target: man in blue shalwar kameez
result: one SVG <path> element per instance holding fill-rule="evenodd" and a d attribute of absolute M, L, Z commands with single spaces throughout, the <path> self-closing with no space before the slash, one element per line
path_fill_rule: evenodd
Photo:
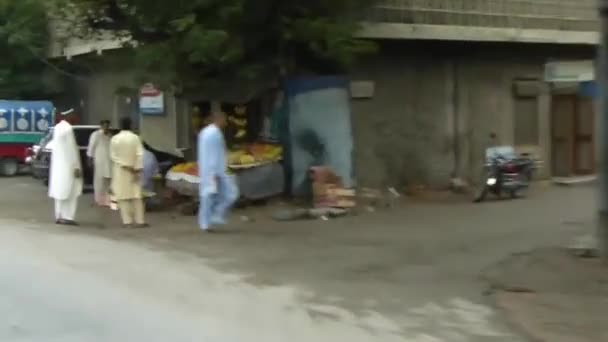
<path fill-rule="evenodd" d="M 149 209 L 153 207 L 160 202 L 158 200 L 157 195 L 151 196 L 148 194 L 153 194 L 155 190 L 154 185 L 154 177 L 160 172 L 158 161 L 155 155 L 149 150 L 149 146 L 144 143 L 143 167 L 142 178 L 141 177 L 142 185 L 142 189 L 146 192 L 145 201 L 146 208 Z"/>
<path fill-rule="evenodd" d="M 199 133 L 198 140 L 198 163 L 200 182 L 199 193 L 200 197 L 199 214 L 199 225 L 202 230 L 206 232 L 212 232 L 213 226 L 226 224 L 226 215 L 228 211 L 236 201 L 239 195 L 237 186 L 233 176 L 227 173 L 226 146 L 222 130 L 226 125 L 226 117 L 224 113 L 212 113 L 212 123 L 207 126 Z"/>

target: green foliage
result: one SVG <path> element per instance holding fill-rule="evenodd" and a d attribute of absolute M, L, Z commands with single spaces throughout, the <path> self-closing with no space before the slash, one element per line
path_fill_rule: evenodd
<path fill-rule="evenodd" d="M 40 96 L 45 86 L 45 72 L 46 66 L 44 62 L 47 53 L 48 35 L 48 22 L 44 0 L 0 0 L 0 50 L 2 54 L 0 61 L 0 98 L 9 99 L 15 99 Z"/>
<path fill-rule="evenodd" d="M 85 18 L 87 28 L 98 31 L 110 31 L 116 34 L 130 36 L 137 44 L 132 55 L 142 78 L 164 84 L 180 85 L 184 87 L 194 86 L 204 79 L 223 78 L 254 78 L 264 74 L 285 75 L 303 72 L 326 73 L 342 72 L 352 66 L 359 55 L 375 51 L 375 46 L 372 42 L 357 39 L 352 36 L 358 28 L 356 18 L 373 4 L 372 0 L 172 0 L 55 0 L 66 1 L 76 7 L 64 5 L 59 7 L 70 11 L 63 16 L 77 16 Z"/>

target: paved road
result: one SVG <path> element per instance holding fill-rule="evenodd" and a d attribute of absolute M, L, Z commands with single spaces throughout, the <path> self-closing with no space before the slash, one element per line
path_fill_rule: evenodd
<path fill-rule="evenodd" d="M 219 273 L 184 255 L 156 252 L 118 242 L 111 242 L 89 237 L 56 235 L 28 229 L 27 225 L 5 221 L 0 233 L 0 318 L 0 341 L 66 342 L 71 341 L 245 341 L 336 341 L 342 339 L 350 341 L 402 341 L 397 328 L 389 325 L 379 316 L 365 319 L 349 318 L 314 320 L 297 297 L 297 291 L 289 288 L 260 289 L 241 282 L 239 278 Z"/>
<path fill-rule="evenodd" d="M 81 341 L 188 341 L 235 342 L 256 340 L 267 341 L 312 341 L 515 342 L 524 340 L 510 329 L 482 294 L 484 284 L 478 277 L 482 271 L 510 254 L 539 246 L 561 244 L 581 233 L 591 221 L 593 197 L 591 188 L 556 189 L 537 193 L 527 200 L 473 206 L 467 203 L 441 204 L 406 204 L 402 210 L 324 223 L 306 222 L 284 226 L 261 220 L 241 228 L 239 232 L 211 239 L 198 233 L 193 226 L 179 220 L 168 221 L 165 214 L 154 217 L 156 229 L 135 233 L 112 229 L 100 230 L 96 228 L 61 229 L 45 223 L 50 207 L 37 183 L 19 180 L 0 180 L 0 186 L 13 196 L 0 199 L 0 316 L 0 341 L 14 342 Z M 98 215 L 84 208 L 85 221 L 93 222 Z"/>

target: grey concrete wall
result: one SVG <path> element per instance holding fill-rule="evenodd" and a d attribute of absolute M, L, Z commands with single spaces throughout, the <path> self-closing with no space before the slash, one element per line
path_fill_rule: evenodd
<path fill-rule="evenodd" d="M 514 144 L 514 81 L 521 79 L 543 79 L 544 63 L 552 59 L 593 58 L 593 48 L 580 48 L 499 44 L 452 44 L 445 42 L 394 42 L 383 44 L 381 53 L 363 62 L 352 75 L 353 80 L 375 81 L 376 93 L 372 100 L 353 100 L 353 126 L 355 138 L 355 160 L 358 184 L 364 186 L 401 186 L 411 184 L 423 184 L 440 187 L 446 186 L 453 174 L 476 182 L 483 162 L 483 154 L 490 132 L 497 132 L 501 144 Z M 541 89 L 538 100 L 539 112 L 539 153 L 546 165 L 550 165 L 550 107 L 545 89 Z"/>
<path fill-rule="evenodd" d="M 550 45 L 456 43 L 415 41 L 403 42 L 384 42 L 380 53 L 362 61 L 352 74 L 352 80 L 375 81 L 376 89 L 374 97 L 368 100 L 352 100 L 353 115 L 352 120 L 355 142 L 355 162 L 356 178 L 359 185 L 376 187 L 387 186 L 399 187 L 411 184 L 425 184 L 441 187 L 446 186 L 453 174 L 474 181 L 482 163 L 483 150 L 490 132 L 496 132 L 503 144 L 512 144 L 514 140 L 514 108 L 513 85 L 516 79 L 542 78 L 544 65 L 548 60 L 587 59 L 594 57 L 593 47 L 573 47 Z M 126 114 L 118 102 L 126 100 L 114 94 L 119 87 L 132 84 L 132 76 L 129 72 L 106 70 L 93 75 L 87 83 L 87 91 L 85 123 L 97 123 L 101 119 L 117 119 Z M 139 122 L 144 139 L 157 148 L 172 152 L 177 147 L 187 147 L 184 139 L 180 138 L 189 126 L 180 116 L 184 109 L 170 97 L 166 101 L 168 115 L 158 118 L 145 117 Z M 548 94 L 544 89 L 539 98 L 539 149 L 546 166 L 550 164 L 550 107 Z"/>
<path fill-rule="evenodd" d="M 353 127 L 355 139 L 355 167 L 358 184 L 369 186 L 399 186 L 415 182 L 438 183 L 448 178 L 453 170 L 454 156 L 449 135 L 447 105 L 449 101 L 449 88 L 446 84 L 450 68 L 448 60 L 441 58 L 433 58 L 432 54 L 418 53 L 414 54 L 404 49 L 395 49 L 368 61 L 353 73 L 352 80 L 370 80 L 376 83 L 376 92 L 372 100 L 354 100 L 353 105 Z"/>
<path fill-rule="evenodd" d="M 88 124 L 96 124 L 103 119 L 113 120 L 114 125 L 118 125 L 121 118 L 128 116 L 133 118 L 140 132 L 141 137 L 150 145 L 159 150 L 173 153 L 178 147 L 178 121 L 177 104 L 172 94 L 167 94 L 165 101 L 165 116 L 139 116 L 135 110 L 137 98 L 137 94 L 128 95 L 116 92 L 121 88 L 126 87 L 135 88 L 133 73 L 123 70 L 112 70 L 106 69 L 91 75 L 86 82 L 87 96 L 85 103 L 85 113 L 83 123 Z"/>
<path fill-rule="evenodd" d="M 130 113 L 124 113 L 118 108 L 122 107 L 117 102 L 117 90 L 121 87 L 132 86 L 133 82 L 133 74 L 125 71 L 118 71 L 107 70 L 97 72 L 91 75 L 86 82 L 87 86 L 87 97 L 85 105 L 87 114 L 85 120 L 87 124 L 96 124 L 103 119 L 112 120 L 114 124 L 117 124 L 119 119 L 123 116 Z"/>
<path fill-rule="evenodd" d="M 178 147 L 178 135 L 177 104 L 175 98 L 171 94 L 167 94 L 165 101 L 165 115 L 161 116 L 142 116 L 141 119 L 140 136 L 151 146 L 159 150 L 172 153 L 175 152 Z"/>

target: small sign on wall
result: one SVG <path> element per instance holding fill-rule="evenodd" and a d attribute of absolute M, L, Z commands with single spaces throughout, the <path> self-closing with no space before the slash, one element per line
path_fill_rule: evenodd
<path fill-rule="evenodd" d="M 576 82 L 583 82 L 595 80 L 595 65 L 593 60 L 588 60 L 584 61 L 575 61 L 553 62 L 547 63 L 545 67 L 545 81 L 551 83 Z"/>
<path fill-rule="evenodd" d="M 163 115 L 165 112 L 164 93 L 152 84 L 148 83 L 143 86 L 140 90 L 139 107 L 141 114 L 146 115 Z"/>

